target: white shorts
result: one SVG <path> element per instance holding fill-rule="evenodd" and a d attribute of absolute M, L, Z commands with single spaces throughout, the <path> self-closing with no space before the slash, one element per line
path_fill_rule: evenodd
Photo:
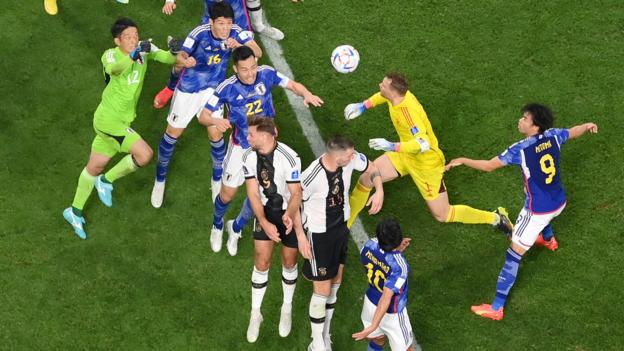
<path fill-rule="evenodd" d="M 386 313 L 382 319 L 378 328 L 367 337 L 371 339 L 385 335 L 390 343 L 391 350 L 400 351 L 405 351 L 412 345 L 414 340 L 413 336 L 412 329 L 406 307 L 399 313 Z M 362 321 L 365 328 L 371 325 L 377 306 L 371 302 L 365 294 L 361 317 Z"/>
<path fill-rule="evenodd" d="M 169 125 L 175 128 L 186 128 L 195 115 L 198 119 L 205 105 L 214 92 L 214 88 L 207 88 L 207 89 L 194 93 L 186 93 L 175 89 L 173 96 L 170 111 L 167 120 Z M 218 118 L 223 118 L 223 110 L 221 109 L 213 113 L 213 117 Z"/>
<path fill-rule="evenodd" d="M 230 140 L 223 164 L 223 172 L 222 183 L 229 187 L 236 188 L 242 185 L 245 181 L 243 167 L 243 154 L 247 149 L 243 148 L 239 145 L 234 145 L 232 141 Z"/>
<path fill-rule="evenodd" d="M 543 214 L 539 214 L 531 213 L 528 209 L 523 208 L 517 218 L 512 235 L 512 242 L 524 248 L 525 250 L 529 250 L 533 245 L 541 232 L 552 220 L 562 212 L 566 205 L 566 203 L 554 212 Z"/>

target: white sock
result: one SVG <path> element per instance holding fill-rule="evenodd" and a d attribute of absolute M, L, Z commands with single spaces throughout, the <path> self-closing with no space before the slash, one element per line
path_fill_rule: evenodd
<path fill-rule="evenodd" d="M 258 311 L 261 307 L 263 299 L 268 283 L 268 274 L 269 270 L 264 271 L 260 271 L 254 266 L 252 277 L 252 309 L 257 309 Z"/>
<path fill-rule="evenodd" d="M 265 29 L 265 25 L 263 21 L 263 11 L 261 5 L 261 0 L 246 0 L 246 3 L 251 23 L 251 24 L 255 32 L 261 32 Z"/>
<path fill-rule="evenodd" d="M 340 283 L 331 285 L 331 291 L 329 296 L 326 302 L 326 316 L 325 323 L 323 331 L 323 337 L 327 339 L 330 337 L 330 326 L 334 311 L 334 306 L 337 300 L 337 292 L 340 286 Z"/>
<path fill-rule="evenodd" d="M 282 276 L 283 298 L 283 304 L 292 304 L 298 274 L 297 267 L 296 263 L 295 266 L 290 269 L 282 266 Z"/>
<path fill-rule="evenodd" d="M 311 325 L 312 336 L 313 342 L 313 348 L 319 350 L 324 350 L 325 346 L 323 336 L 323 330 L 325 322 L 326 312 L 326 305 L 328 297 L 314 293 L 313 294 L 310 301 L 309 314 Z"/>

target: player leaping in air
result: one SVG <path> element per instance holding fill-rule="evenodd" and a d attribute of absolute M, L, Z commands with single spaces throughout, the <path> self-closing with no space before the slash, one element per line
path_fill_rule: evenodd
<path fill-rule="evenodd" d="M 475 160 L 463 157 L 454 159 L 446 166 L 447 170 L 462 165 L 488 172 L 492 171 L 507 165 L 515 165 L 520 166 L 524 180 L 526 198 L 524 206 L 517 219 L 512 236 L 511 244 L 506 253 L 505 262 L 498 278 L 495 297 L 492 304 L 482 304 L 471 308 L 475 314 L 495 320 L 501 320 L 504 315 L 504 307 L 509 293 L 515 282 L 522 257 L 535 243 L 553 250 L 558 246 L 550 222 L 562 212 L 566 205 L 566 196 L 560 178 L 560 148 L 567 140 L 576 138 L 587 132 L 598 133 L 598 126 L 592 122 L 575 126 L 569 129 L 553 129 L 554 115 L 548 107 L 538 104 L 528 104 L 522 108 L 522 115 L 518 122 L 518 129 L 526 138 L 512 145 L 499 155 L 489 160 Z"/>
<path fill-rule="evenodd" d="M 252 26 L 254 31 L 275 40 L 280 40 L 284 38 L 284 34 L 279 29 L 272 27 L 264 22 L 263 12 L 260 0 L 230 0 L 226 2 L 232 6 L 234 13 L 234 23 L 245 31 L 252 31 Z M 154 97 L 154 107 L 158 109 L 163 108 L 171 98 L 179 79 L 180 73 L 179 69 L 173 69 L 167 85 Z M 223 0 L 204 0 L 205 4 L 205 10 L 202 19 L 203 24 L 208 23 L 210 17 L 209 10 L 214 4 L 223 2 Z M 164 14 L 171 15 L 177 6 L 175 0 L 166 0 L 162 10 Z"/>
<path fill-rule="evenodd" d="M 86 239 L 86 233 L 83 226 L 85 221 L 82 211 L 84 206 L 95 185 L 101 201 L 108 207 L 112 207 L 112 198 L 113 182 L 147 164 L 152 157 L 153 151 L 140 135 L 130 127 L 136 116 L 136 106 L 141 92 L 149 59 L 169 64 L 176 63 L 176 56 L 167 51 L 160 50 L 149 41 L 139 41 L 138 29 L 136 24 L 128 18 L 120 18 L 112 25 L 111 32 L 117 47 L 105 51 L 101 58 L 107 85 L 102 94 L 102 100 L 94 114 L 93 126 L 96 135 L 92 143 L 89 160 L 79 177 L 77 188 L 72 206 L 64 210 L 63 216 L 72 226 L 76 234 L 82 239 Z M 111 159 L 118 153 L 129 153 L 105 174 L 100 175 Z M 178 65 L 186 64 L 178 59 Z"/>
<path fill-rule="evenodd" d="M 223 229 L 224 225 L 223 220 L 228 207 L 235 195 L 239 186 L 244 183 L 244 179 L 242 159 L 243 153 L 250 147 L 247 138 L 247 118 L 253 116 L 276 117 L 272 99 L 272 88 L 278 86 L 287 89 L 302 97 L 305 106 L 320 106 L 324 103 L 319 97 L 312 94 L 304 85 L 293 80 L 278 72 L 272 67 L 264 65 L 258 67 L 256 55 L 247 45 L 235 49 L 232 56 L 235 75 L 227 79 L 218 86 L 214 94 L 208 101 L 200 117 L 200 123 L 215 128 L 222 133 L 230 128 L 234 128 L 232 133 L 223 167 L 223 176 L 221 180 L 221 189 L 214 201 L 215 209 L 210 241 L 212 250 L 217 253 L 221 250 Z M 241 230 L 254 215 L 247 198 L 236 220 L 228 221 L 227 226 L 229 236 L 227 244 L 228 251 L 233 257 L 237 252 L 237 243 L 241 235 Z M 222 109 L 222 105 L 226 105 L 228 112 L 228 119 L 215 118 L 214 113 Z"/>
<path fill-rule="evenodd" d="M 424 109 L 415 96 L 409 91 L 406 78 L 401 73 L 388 73 L 379 85 L 380 91 L 363 102 L 350 104 L 345 109 L 345 119 L 351 120 L 361 115 L 367 110 L 384 103 L 388 105 L 391 120 L 399 137 L 399 142 L 391 142 L 381 138 L 369 139 L 369 146 L 376 150 L 387 151 L 374 161 L 381 174 L 384 183 L 407 175 L 411 176 L 435 219 L 441 222 L 458 222 L 470 224 L 492 224 L 510 236 L 512 228 L 505 209 L 500 207 L 494 212 L 480 210 L 464 205 L 450 205 L 443 178 L 445 159 Z M 361 176 L 350 198 L 351 214 L 348 224 L 350 228 L 358 214 L 366 205 L 372 186 L 371 180 Z"/>

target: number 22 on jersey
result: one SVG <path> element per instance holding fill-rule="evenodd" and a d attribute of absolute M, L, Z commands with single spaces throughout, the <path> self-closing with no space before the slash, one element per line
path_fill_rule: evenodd
<path fill-rule="evenodd" d="M 251 116 L 261 114 L 259 113 L 263 112 L 262 105 L 261 107 L 262 101 L 260 100 L 253 101 L 255 102 L 245 104 L 245 105 L 247 109 L 247 116 Z"/>

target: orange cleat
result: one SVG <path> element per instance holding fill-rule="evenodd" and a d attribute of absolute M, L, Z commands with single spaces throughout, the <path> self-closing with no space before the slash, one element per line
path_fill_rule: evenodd
<path fill-rule="evenodd" d="M 558 243 L 555 237 L 553 236 L 549 241 L 545 241 L 543 238 L 542 233 L 540 233 L 535 243 L 536 246 L 544 247 L 550 250 L 551 251 L 555 251 L 558 247 Z"/>
<path fill-rule="evenodd" d="M 476 314 L 482 317 L 487 318 L 494 320 L 502 320 L 504 315 L 504 308 L 501 307 L 499 310 L 493 310 L 491 305 L 489 304 L 482 304 L 477 306 L 477 305 L 471 307 L 471 311 Z"/>
<path fill-rule="evenodd" d="M 173 94 L 173 90 L 172 90 L 168 87 L 164 87 L 155 97 L 153 103 L 154 108 L 159 109 L 161 109 L 167 105 Z"/>

